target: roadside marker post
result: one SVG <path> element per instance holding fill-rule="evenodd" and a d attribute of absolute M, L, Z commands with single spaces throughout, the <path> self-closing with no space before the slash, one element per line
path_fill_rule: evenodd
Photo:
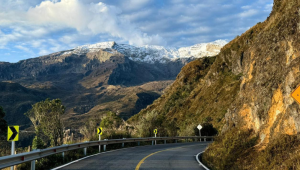
<path fill-rule="evenodd" d="M 201 143 L 201 132 L 202 126 L 199 124 L 197 127 L 199 131 L 200 141 Z M 205 141 L 207 140 L 205 139 L 204 139 Z"/>
<path fill-rule="evenodd" d="M 100 128 L 97 128 L 97 133 L 99 136 L 99 141 L 101 141 L 101 137 L 102 133 L 103 132 L 102 127 L 98 127 Z M 101 145 L 99 145 L 99 154 L 101 151 Z"/>
<path fill-rule="evenodd" d="M 11 155 L 14 155 L 15 151 L 15 141 L 12 141 L 11 150 Z M 14 170 L 14 166 L 11 166 L 11 170 Z"/>
<path fill-rule="evenodd" d="M 156 138 L 157 130 L 158 129 L 154 129 L 155 138 Z M 156 139 L 155 141 L 155 146 L 156 144 Z"/>
<path fill-rule="evenodd" d="M 8 126 L 7 141 L 11 141 L 12 142 L 11 147 L 11 155 L 14 155 L 15 153 L 15 141 L 18 141 L 19 139 L 19 126 Z M 11 170 L 14 170 L 14 166 L 11 166 Z"/>

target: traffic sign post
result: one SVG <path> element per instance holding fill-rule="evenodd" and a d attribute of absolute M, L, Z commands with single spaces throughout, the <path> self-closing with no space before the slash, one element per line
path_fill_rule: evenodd
<path fill-rule="evenodd" d="M 201 138 L 201 132 L 202 126 L 199 124 L 197 127 L 199 131 L 199 135 Z M 201 139 L 200 137 L 200 141 L 201 143 Z"/>
<path fill-rule="evenodd" d="M 11 147 L 11 155 L 14 155 L 15 153 L 15 141 L 18 141 L 19 139 L 19 126 L 8 126 L 7 141 L 11 141 L 12 142 Z M 14 170 L 14 166 L 11 166 L 11 170 Z"/>
<path fill-rule="evenodd" d="M 157 130 L 158 129 L 154 129 L 155 138 L 156 138 Z M 156 139 L 155 141 L 155 146 L 156 144 Z"/>
<path fill-rule="evenodd" d="M 98 127 L 100 128 L 97 128 L 97 133 L 99 136 L 99 141 L 101 141 L 101 137 L 102 133 L 103 132 L 102 127 Z M 101 145 L 99 145 L 99 154 L 101 151 Z"/>

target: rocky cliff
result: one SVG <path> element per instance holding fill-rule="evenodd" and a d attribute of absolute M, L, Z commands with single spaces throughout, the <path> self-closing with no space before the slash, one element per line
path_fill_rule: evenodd
<path fill-rule="evenodd" d="M 204 65 L 193 62 L 184 67 L 175 82 L 163 96 L 130 120 L 135 125 L 138 133 L 140 126 L 137 120 L 142 119 L 147 120 L 147 116 L 153 114 L 157 116 L 164 115 L 167 120 L 173 123 L 166 125 L 156 121 L 154 127 L 161 128 L 167 135 L 171 128 L 181 135 L 195 134 L 194 129 L 198 123 L 212 123 L 219 131 L 219 137 L 209 148 L 204 155 L 205 162 L 213 169 L 296 169 L 300 167 L 299 149 L 300 115 L 299 117 L 300 106 L 291 98 L 290 94 L 300 83 L 300 7 L 300 0 L 275 0 L 272 12 L 265 22 L 259 23 L 226 45 L 206 72 L 199 70 Z M 203 75 L 199 76 L 202 71 Z"/>

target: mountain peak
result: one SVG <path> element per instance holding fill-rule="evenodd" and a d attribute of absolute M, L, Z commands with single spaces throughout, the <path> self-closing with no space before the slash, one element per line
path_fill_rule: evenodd
<path fill-rule="evenodd" d="M 94 44 L 80 46 L 68 51 L 64 52 L 63 55 L 72 54 L 83 55 L 90 52 L 96 52 L 102 50 L 111 53 L 120 53 L 130 58 L 131 60 L 140 62 L 153 63 L 157 62 L 162 63 L 182 58 L 199 58 L 207 56 L 214 56 L 218 54 L 220 50 L 227 42 L 224 40 L 217 40 L 210 43 L 204 43 L 198 44 L 188 47 L 178 48 L 180 49 L 172 48 L 167 48 L 162 46 L 150 45 L 138 46 L 134 46 L 126 44 L 119 44 L 113 41 L 109 42 L 102 42 Z"/>

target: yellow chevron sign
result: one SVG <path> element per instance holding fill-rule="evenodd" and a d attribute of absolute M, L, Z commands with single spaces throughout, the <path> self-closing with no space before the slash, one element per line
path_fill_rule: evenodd
<path fill-rule="evenodd" d="M 18 141 L 19 139 L 19 126 L 8 126 L 8 130 L 7 141 Z"/>
<path fill-rule="evenodd" d="M 298 104 L 300 104 L 300 86 L 299 86 L 291 93 L 291 97 L 296 101 L 297 101 Z"/>
<path fill-rule="evenodd" d="M 154 129 L 154 134 L 157 134 L 157 129 Z"/>
<path fill-rule="evenodd" d="M 98 128 L 97 129 L 97 134 L 102 135 L 103 129 L 102 131 L 102 127 Z"/>

